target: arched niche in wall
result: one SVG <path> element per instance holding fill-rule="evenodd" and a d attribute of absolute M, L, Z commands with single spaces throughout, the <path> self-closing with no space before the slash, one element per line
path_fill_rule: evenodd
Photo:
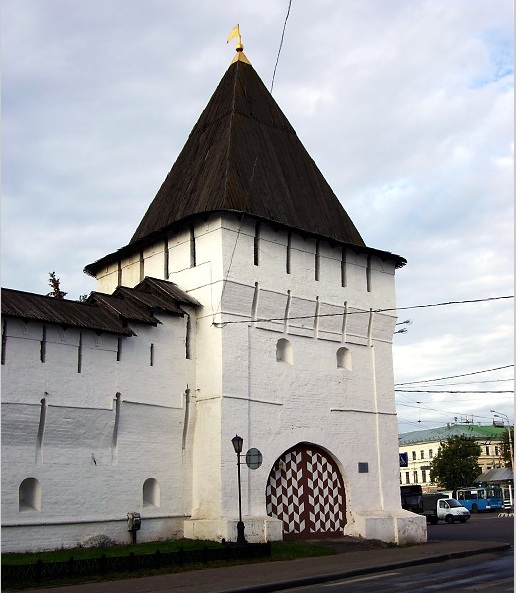
<path fill-rule="evenodd" d="M 34 478 L 26 478 L 21 483 L 19 487 L 19 511 L 34 511 L 41 512 L 41 486 L 38 480 Z"/>
<path fill-rule="evenodd" d="M 278 340 L 276 347 L 276 362 L 284 362 L 289 364 L 293 364 L 293 351 L 291 343 L 286 339 L 282 338 Z"/>
<path fill-rule="evenodd" d="M 157 480 L 153 478 L 149 478 L 144 481 L 143 487 L 143 506 L 149 506 L 160 507 L 160 488 L 159 484 Z"/>
<path fill-rule="evenodd" d="M 342 347 L 337 350 L 336 356 L 337 368 L 342 369 L 348 370 L 352 370 L 351 354 L 348 348 Z"/>

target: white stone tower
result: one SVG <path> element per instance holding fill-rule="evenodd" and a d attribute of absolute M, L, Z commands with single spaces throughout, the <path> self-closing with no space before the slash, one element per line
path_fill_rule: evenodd
<path fill-rule="evenodd" d="M 202 305 L 192 320 L 189 339 L 195 342 L 195 385 L 188 385 L 195 411 L 193 447 L 184 480 L 191 479 L 191 515 L 185 522 L 185 536 L 235 539 L 237 514 L 236 464 L 231 438 L 237 433 L 244 438 L 244 449 L 257 446 L 264 458 L 259 470 L 242 470 L 242 502 L 248 540 L 342 533 L 402 543 L 426 538 L 425 522 L 400 509 L 396 415 L 394 401 L 391 346 L 395 322 L 394 270 L 406 263 L 402 257 L 368 247 L 240 48 L 128 245 L 88 266 L 85 271 L 97 277 L 99 291 L 111 292 L 121 285 L 131 287 L 149 276 L 174 282 Z"/>
<path fill-rule="evenodd" d="M 104 537 L 128 543 L 127 512 L 141 513 L 140 542 L 183 537 L 236 540 L 239 515 L 236 456 L 230 440 L 237 434 L 244 439 L 244 450 L 259 448 L 264 460 L 256 470 L 241 464 L 241 504 L 246 540 L 255 541 L 348 534 L 403 544 L 426 541 L 426 519 L 400 509 L 398 442 L 391 349 L 395 322 L 395 270 L 406 263 L 401 256 L 367 247 L 350 218 L 238 45 L 238 51 L 128 245 L 84 268 L 97 279 L 97 289 L 83 303 L 2 288 L 2 550 L 6 552 L 71 547 Z"/>

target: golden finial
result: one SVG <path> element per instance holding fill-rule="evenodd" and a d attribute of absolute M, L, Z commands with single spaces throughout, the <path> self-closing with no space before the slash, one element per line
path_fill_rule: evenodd
<path fill-rule="evenodd" d="M 236 51 L 238 52 L 242 52 L 243 48 L 240 31 L 239 30 L 239 24 L 237 24 L 231 31 L 227 39 L 227 43 L 232 39 L 235 37 L 238 37 L 238 41 L 236 47 Z"/>
<path fill-rule="evenodd" d="M 236 51 L 237 53 L 231 62 L 242 61 L 250 65 L 249 61 L 243 52 L 243 46 L 240 32 L 238 23 L 231 31 L 227 39 L 227 44 L 232 38 L 239 37 L 236 46 Z"/>

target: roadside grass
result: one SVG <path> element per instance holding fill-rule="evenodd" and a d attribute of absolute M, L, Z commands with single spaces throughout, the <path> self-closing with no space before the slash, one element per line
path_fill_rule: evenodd
<path fill-rule="evenodd" d="M 217 542 L 201 540 L 176 540 L 164 541 L 126 545 L 117 545 L 106 547 L 85 548 L 81 547 L 70 549 L 63 548 L 50 551 L 30 553 L 8 553 L 2 554 L 1 564 L 29 564 L 36 563 L 39 559 L 45 563 L 67 561 L 71 556 L 76 560 L 99 558 L 103 555 L 107 557 L 127 556 L 131 553 L 136 554 L 134 555 L 155 553 L 157 549 L 161 552 L 175 552 L 181 549 L 185 550 L 220 547 Z"/>
<path fill-rule="evenodd" d="M 292 560 L 302 558 L 330 555 L 336 554 L 335 550 L 328 546 L 320 543 L 297 541 L 280 541 L 271 543 L 271 557 L 248 560 L 233 560 L 215 561 L 205 564 L 199 563 L 185 564 L 181 566 L 174 565 L 155 569 L 121 572 L 98 575 L 56 579 L 51 581 L 46 580 L 43 586 L 55 586 L 114 580 L 173 573 L 251 563 Z M 75 560 L 115 556 L 128 556 L 132 553 L 136 555 L 145 554 L 154 554 L 158 549 L 161 553 L 223 547 L 221 543 L 205 540 L 171 540 L 122 546 L 115 546 L 103 548 L 86 548 L 60 549 L 51 551 L 34 553 L 10 553 L 2 554 L 1 565 L 14 565 L 33 564 L 40 560 L 45 563 L 68 561 L 72 556 Z M 42 583 L 26 582 L 8 586 L 10 590 L 41 586 Z"/>

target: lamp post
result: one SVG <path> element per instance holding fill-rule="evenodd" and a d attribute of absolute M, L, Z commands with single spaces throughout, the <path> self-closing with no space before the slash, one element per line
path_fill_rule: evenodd
<path fill-rule="evenodd" d="M 508 428 L 508 436 L 511 464 L 512 471 L 514 472 L 514 458 L 512 441 L 511 432 L 511 427 L 509 419 L 507 415 L 496 411 L 495 410 L 491 410 L 495 417 L 500 417 L 506 419 Z M 509 483 L 509 496 L 511 507 L 513 506 L 513 502 L 512 489 Z"/>
<path fill-rule="evenodd" d="M 232 438 L 233 447 L 237 456 L 238 484 L 239 517 L 239 520 L 237 524 L 237 545 L 245 545 L 246 543 L 244 532 L 245 528 L 242 518 L 241 490 L 241 488 L 240 456 L 242 452 L 243 444 L 243 438 L 237 435 Z"/>
<path fill-rule="evenodd" d="M 514 459 L 512 442 L 510 422 L 508 416 L 502 413 L 498 412 L 494 410 L 491 410 L 495 417 L 501 417 L 506 419 L 508 428 L 508 437 L 510 454 L 511 462 L 511 466 L 514 472 Z"/>

